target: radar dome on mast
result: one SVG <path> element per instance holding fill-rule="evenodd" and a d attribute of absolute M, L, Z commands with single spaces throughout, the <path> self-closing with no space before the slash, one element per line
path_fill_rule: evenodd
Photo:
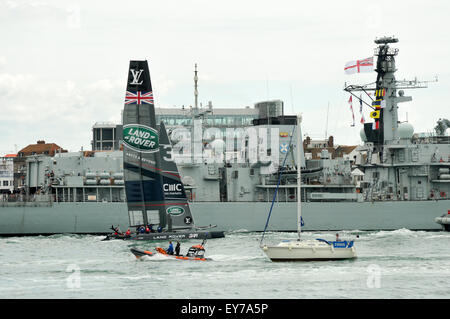
<path fill-rule="evenodd" d="M 408 139 L 412 138 L 413 134 L 414 134 L 414 130 L 413 126 L 409 123 L 407 122 L 403 122 L 398 125 L 398 135 L 400 139 Z"/>

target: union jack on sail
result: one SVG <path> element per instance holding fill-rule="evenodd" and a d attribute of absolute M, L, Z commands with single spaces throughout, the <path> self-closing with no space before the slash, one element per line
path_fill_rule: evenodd
<path fill-rule="evenodd" d="M 150 104 L 154 104 L 152 92 L 146 92 L 144 93 L 140 91 L 134 92 L 130 91 L 126 91 L 125 105 L 126 104 L 144 104 L 142 103 Z"/>

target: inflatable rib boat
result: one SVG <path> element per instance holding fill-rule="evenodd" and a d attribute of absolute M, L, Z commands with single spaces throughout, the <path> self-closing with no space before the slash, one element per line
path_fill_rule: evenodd
<path fill-rule="evenodd" d="M 156 247 L 156 252 L 167 257 L 182 260 L 188 260 L 207 261 L 212 259 L 204 257 L 205 251 L 203 244 L 198 244 L 200 245 L 195 245 L 189 248 L 188 253 L 184 256 L 182 255 L 168 254 L 165 249 L 160 247 Z M 156 255 L 152 252 L 147 250 L 143 250 L 135 248 L 131 248 L 130 250 L 135 256 L 138 259 L 144 256 L 148 256 L 151 257 Z"/>

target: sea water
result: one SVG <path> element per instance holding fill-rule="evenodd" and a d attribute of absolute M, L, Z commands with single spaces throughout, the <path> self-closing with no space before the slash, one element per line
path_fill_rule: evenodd
<path fill-rule="evenodd" d="M 205 245 L 206 255 L 211 261 L 187 261 L 172 259 L 159 255 L 137 259 L 130 251 L 131 246 L 152 251 L 157 245 L 167 249 L 168 242 L 142 242 L 115 240 L 103 241 L 104 236 L 68 235 L 0 238 L 0 298 L 160 298 L 164 299 L 177 298 L 234 298 L 317 299 L 334 298 L 450 298 L 450 232 L 429 232 L 401 229 L 394 231 L 381 231 L 371 232 L 357 231 L 339 232 L 341 239 L 354 239 L 358 258 L 353 260 L 300 262 L 271 262 L 260 248 L 261 233 L 249 233 L 243 232 L 227 233 L 225 238 L 208 240 Z M 274 233 L 265 233 L 264 243 L 271 244 L 286 239 L 297 239 L 297 233 Z M 334 241 L 335 232 L 304 232 L 301 239 L 323 238 Z M 200 240 L 181 241 L 181 252 L 185 253 L 191 245 L 200 244 Z"/>

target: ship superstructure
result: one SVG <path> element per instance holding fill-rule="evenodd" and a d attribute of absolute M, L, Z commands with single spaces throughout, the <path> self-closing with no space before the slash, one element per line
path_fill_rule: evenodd
<path fill-rule="evenodd" d="M 373 110 L 373 123 L 366 123 L 360 134 L 366 145 L 362 149 L 366 154 L 366 161 L 358 163 L 365 173 L 362 188 L 364 195 L 364 200 L 370 201 L 381 200 L 400 201 L 441 200 L 450 198 L 450 137 L 445 135 L 445 130 L 436 130 L 436 135 L 428 136 L 415 135 L 413 126 L 407 122 L 400 122 L 398 118 L 398 104 L 412 100 L 411 96 L 406 96 L 404 90 L 426 87 L 426 82 L 398 80 L 394 77 L 396 70 L 395 59 L 399 50 L 389 46 L 399 40 L 390 36 L 374 40 L 378 45 L 374 53 L 378 57 L 376 66 L 377 78 L 375 83 L 361 86 L 355 85 L 346 86 L 345 90 L 353 94 L 356 92 L 373 93 L 367 97 L 374 97 L 370 106 Z"/>

